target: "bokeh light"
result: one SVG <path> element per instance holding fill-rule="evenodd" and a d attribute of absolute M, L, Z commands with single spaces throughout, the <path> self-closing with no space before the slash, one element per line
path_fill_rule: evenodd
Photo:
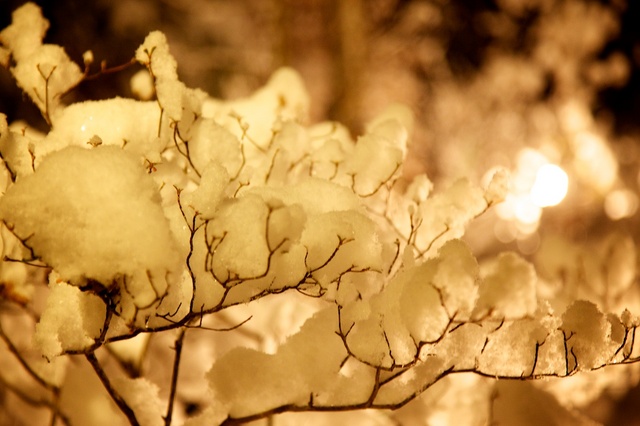
<path fill-rule="evenodd" d="M 538 169 L 535 182 L 530 192 L 531 201 L 539 207 L 548 207 L 557 205 L 564 199 L 568 191 L 569 179 L 567 174 L 563 169 L 556 165 L 552 164 L 545 164 Z"/>
<path fill-rule="evenodd" d="M 518 155 L 517 166 L 512 173 L 512 189 L 505 202 L 497 206 L 497 213 L 500 218 L 507 221 L 513 221 L 517 231 L 515 235 L 529 236 L 534 233 L 538 228 L 544 208 L 558 205 L 563 201 L 567 194 L 569 186 L 569 176 L 560 166 L 550 163 L 548 158 L 539 151 L 529 148 L 523 148 Z M 499 239 L 504 240 L 504 232 L 500 231 L 503 236 Z"/>

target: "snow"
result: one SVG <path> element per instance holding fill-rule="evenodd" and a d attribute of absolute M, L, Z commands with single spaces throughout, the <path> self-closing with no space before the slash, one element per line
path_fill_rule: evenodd
<path fill-rule="evenodd" d="M 485 193 L 485 199 L 489 205 L 497 204 L 505 199 L 509 191 L 511 182 L 509 172 L 505 169 L 500 168 L 493 173 L 487 186 Z"/>
<path fill-rule="evenodd" d="M 81 291 L 76 287 L 61 281 L 57 273 L 53 272 L 50 276 L 50 285 L 51 291 L 47 300 L 45 309 L 36 327 L 34 339 L 35 345 L 46 359 L 51 359 L 65 351 L 80 351 L 89 347 L 100 334 L 105 319 L 106 311 L 104 304 L 98 296 Z"/>
<path fill-rule="evenodd" d="M 466 243 L 460 240 L 450 240 L 438 251 L 438 257 L 434 261 L 436 270 L 431 283 L 442 292 L 443 303 L 449 313 L 455 313 L 456 319 L 463 320 L 470 317 L 477 301 L 479 270 L 477 262 Z"/>
<path fill-rule="evenodd" d="M 212 161 L 207 166 L 202 173 L 200 184 L 197 189 L 190 193 L 185 195 L 185 202 L 189 204 L 203 219 L 212 219 L 219 205 L 227 195 L 226 191 L 230 178 L 226 168 L 216 161 Z"/>
<path fill-rule="evenodd" d="M 431 193 L 433 189 L 433 183 L 431 182 L 426 174 L 420 174 L 415 176 L 409 185 L 405 193 L 405 196 L 416 203 L 421 203 L 426 201 Z"/>
<path fill-rule="evenodd" d="M 236 136 L 227 129 L 211 119 L 202 118 L 195 121 L 189 130 L 189 134 L 182 136 L 189 140 L 189 153 L 194 166 L 198 170 L 203 172 L 210 162 L 214 161 L 226 168 L 227 172 L 229 176 L 236 176 L 242 165 L 242 155 L 240 142 Z"/>
<path fill-rule="evenodd" d="M 53 128 L 41 143 L 35 145 L 36 162 L 41 161 L 48 154 L 62 149 L 68 146 L 75 146 L 90 147 L 88 143 L 94 136 L 98 136 L 104 145 L 113 145 L 124 148 L 152 161 L 159 160 L 161 151 L 166 145 L 166 139 L 161 140 L 157 139 L 160 116 L 160 110 L 156 102 L 145 102 L 122 98 L 114 98 L 106 100 L 81 102 L 73 104 L 65 108 L 54 121 Z M 129 119 L 136 116 L 136 120 Z"/>
<path fill-rule="evenodd" d="M 178 80 L 177 67 L 177 63 L 170 53 L 166 36 L 161 31 L 152 31 L 145 39 L 143 43 L 136 51 L 135 58 L 141 63 L 146 64 L 155 81 L 155 85 L 158 101 L 170 119 L 176 121 L 180 120 L 182 113 L 182 98 L 186 88 L 183 83 Z"/>
<path fill-rule="evenodd" d="M 12 24 L 4 29 L 0 33 L 0 42 L 6 47 L 11 50 L 12 54 L 16 61 L 21 61 L 29 56 L 42 44 L 42 40 L 49 26 L 49 22 L 43 18 L 40 7 L 30 2 L 17 9 L 12 14 Z"/>
<path fill-rule="evenodd" d="M 377 191 L 380 186 L 390 180 L 398 170 L 403 161 L 404 152 L 406 148 L 406 132 L 398 120 L 387 120 L 373 128 L 371 132 L 364 135 L 357 142 L 352 156 L 347 159 L 348 170 L 354 176 L 353 188 L 355 193 L 363 197 L 371 195 Z"/>
<path fill-rule="evenodd" d="M 141 70 L 132 76 L 130 84 L 132 92 L 141 100 L 147 101 L 151 99 L 155 92 L 155 88 L 153 83 L 153 79 L 148 71 L 149 70 Z"/>
<path fill-rule="evenodd" d="M 350 189 L 323 179 L 315 178 L 302 178 L 298 182 L 283 186 L 275 186 L 261 187 L 246 192 L 261 196 L 266 200 L 277 199 L 288 205 L 298 204 L 310 215 L 316 215 L 322 213 L 345 211 L 352 211 L 365 213 L 360 201 Z"/>
<path fill-rule="evenodd" d="M 262 199 L 256 196 L 247 196 L 230 201 L 221 206 L 215 218 L 207 224 L 207 230 L 211 239 L 208 243 L 215 246 L 215 254 L 212 258 L 212 269 L 215 275 L 223 281 L 232 277 L 247 278 L 263 274 L 268 268 L 269 250 L 266 239 L 265 228 L 269 209 Z"/>
<path fill-rule="evenodd" d="M 6 115 L 0 113 L 0 152 L 4 161 L 4 166 L 17 176 L 27 175 L 33 171 L 31 161 L 31 157 L 29 153 L 29 145 L 32 141 L 29 137 L 12 131 L 7 124 Z"/>
<path fill-rule="evenodd" d="M 60 96 L 81 81 L 82 73 L 79 66 L 70 60 L 62 47 L 55 45 L 41 44 L 49 24 L 47 20 L 42 17 L 41 10 L 38 6 L 32 3 L 27 3 L 12 13 L 12 24 L 0 33 L 0 41 L 11 53 L 16 64 L 11 70 L 16 82 L 38 107 L 46 117 L 52 117 L 60 105 Z"/>
<path fill-rule="evenodd" d="M 133 411 L 139 424 L 145 426 L 159 426 L 164 425 L 164 421 L 162 417 L 165 407 L 159 397 L 159 387 L 155 384 L 144 378 L 137 378 L 133 379 L 127 378 L 120 378 L 114 381 L 114 387 L 120 394 Z"/>
<path fill-rule="evenodd" d="M 414 119 L 412 110 L 403 104 L 390 104 L 370 122 L 367 124 L 366 133 L 377 133 L 384 137 L 389 141 L 396 143 L 398 147 L 402 149 L 404 157 L 406 150 L 408 141 L 408 137 L 412 132 Z"/>
<path fill-rule="evenodd" d="M 334 332 L 335 322 L 335 309 L 328 308 L 315 315 L 304 324 L 300 332 L 291 337 L 272 355 L 245 348 L 234 349 L 218 360 L 206 375 L 216 400 L 224 406 L 232 416 L 248 415 L 291 403 L 306 403 L 311 392 L 317 392 L 331 385 L 334 376 L 338 373 L 341 361 L 347 356 L 342 343 Z"/>
<path fill-rule="evenodd" d="M 76 285 L 84 285 L 89 278 L 108 286 L 119 277 L 138 275 L 145 270 L 155 277 L 164 277 L 167 272 L 175 269 L 177 260 L 173 240 L 160 204 L 155 184 L 135 158 L 119 148 L 111 146 L 101 146 L 93 149 L 69 147 L 47 156 L 33 175 L 26 176 L 10 187 L 0 201 L 0 215 L 4 221 L 14 227 L 16 234 L 22 237 L 44 261 L 60 273 L 61 279 Z"/>
<path fill-rule="evenodd" d="M 53 116 L 60 104 L 60 96 L 79 83 L 82 77 L 82 73 L 79 66 L 71 61 L 62 47 L 55 45 L 42 45 L 28 56 L 18 61 L 12 72 L 18 84 L 30 97 L 43 113 Z"/>
<path fill-rule="evenodd" d="M 308 255 L 305 262 L 310 270 L 315 271 L 313 275 L 322 284 L 327 284 L 337 279 L 346 271 L 350 269 L 359 270 L 367 269 L 378 270 L 382 265 L 382 247 L 376 233 L 374 224 L 369 218 L 362 214 L 354 211 L 337 211 L 324 213 L 309 218 L 301 237 L 301 243 L 307 250 Z"/>
<path fill-rule="evenodd" d="M 299 74 L 291 68 L 281 68 L 274 73 L 265 86 L 258 90 L 249 98 L 236 100 L 229 102 L 224 102 L 210 98 L 204 103 L 202 112 L 204 117 L 213 118 L 218 123 L 231 131 L 244 143 L 247 138 L 261 148 L 267 147 L 273 137 L 273 131 L 278 129 L 282 122 L 293 121 L 305 123 L 308 119 L 310 104 L 309 95 Z M 251 143 L 245 144 L 250 147 Z"/>
<path fill-rule="evenodd" d="M 483 265 L 483 279 L 479 289 L 479 296 L 475 310 L 475 316 L 480 317 L 488 315 L 493 317 L 514 319 L 534 315 L 537 307 L 536 282 L 536 274 L 532 265 L 515 253 L 511 252 L 506 252 L 501 254 L 488 265 Z"/>
<path fill-rule="evenodd" d="M 447 371 L 475 371 L 494 376 L 564 375 L 621 360 L 624 334 L 639 321 L 629 310 L 619 317 L 603 313 L 596 302 L 560 300 L 553 307 L 564 313 L 559 317 L 538 291 L 541 284 L 532 265 L 514 253 L 503 253 L 479 265 L 469 246 L 460 239 L 470 221 L 504 198 L 509 188 L 509 173 L 497 169 L 484 189 L 463 178 L 437 193 L 426 174 L 397 186 L 414 119 L 407 107 L 393 105 L 370 122 L 364 135 L 354 142 L 344 126 L 330 122 L 308 127 L 309 96 L 297 72 L 284 67 L 250 98 L 227 102 L 213 99 L 201 91 L 188 88 L 181 82 L 164 33 L 152 31 L 136 52 L 136 59 L 147 67 L 131 80 L 132 89 L 142 101 L 118 98 L 62 106 L 60 96 L 79 82 L 83 75 L 61 47 L 41 43 L 48 25 L 37 6 L 28 3 L 13 14 L 13 24 L 0 33 L 0 62 L 15 61 L 14 76 L 53 126 L 45 137 L 14 131 L 0 114 L 0 150 L 9 172 L 3 175 L 0 217 L 3 221 L 1 254 L 18 258 L 31 252 L 50 268 L 49 295 L 34 334 L 35 347 L 49 360 L 68 351 L 84 351 L 95 343 L 105 325 L 107 290 L 113 297 L 114 315 L 108 337 L 164 325 L 202 310 L 217 310 L 294 288 L 328 303 L 297 332 L 276 346 L 293 329 L 290 323 L 252 348 L 235 347 L 217 360 L 206 377 L 212 392 L 210 408 L 190 424 L 219 422 L 227 416 L 247 416 L 288 404 L 340 404 L 366 402 L 374 388 L 375 372 L 405 365 L 402 375 L 386 377 L 374 402 L 392 404 L 435 383 Z M 586 277 L 594 289 L 607 288 L 609 297 L 623 299 L 635 282 L 637 253 L 631 238 L 616 235 L 606 242 L 598 264 L 580 250 L 560 244 L 539 262 L 556 281 L 567 277 L 566 285 Z M 146 379 L 119 379 L 113 383 L 144 425 L 162 424 L 162 406 L 157 387 Z M 26 265 L 3 262 L 0 271 L 3 294 L 29 300 Z M 115 356 L 126 362 L 141 363 L 149 335 L 109 345 Z M 281 327 L 288 305 L 260 326 Z M 63 396 L 63 406 L 76 408 L 79 395 Z M 579 272 L 565 273 L 579 259 L 585 265 Z M 88 407 L 82 414 L 93 421 L 95 414 Z M 102 408 L 110 404 L 91 392 Z M 89 52 L 83 58 L 88 64 L 94 60 Z M 78 380 L 72 369 L 68 381 Z"/>
<path fill-rule="evenodd" d="M 435 252 L 450 239 L 459 238 L 464 235 L 465 229 L 468 223 L 487 208 L 487 201 L 485 197 L 485 191 L 474 185 L 468 179 L 459 179 L 446 189 L 435 194 L 419 205 L 416 217 L 422 222 L 416 234 L 415 245 L 422 250 L 429 248 L 427 255 Z"/>
<path fill-rule="evenodd" d="M 433 278 L 434 270 L 431 263 L 426 263 L 398 275 L 395 280 L 404 281 L 399 303 L 400 314 L 411 336 L 417 341 L 429 342 L 437 340 L 444 332 L 449 320 L 438 291 L 429 281 Z"/>
<path fill-rule="evenodd" d="M 486 345 L 483 349 L 482 354 L 479 358 L 478 369 L 499 376 L 531 376 L 534 372 L 534 364 L 536 353 L 536 344 L 544 341 L 545 334 L 537 322 L 531 319 L 506 324 L 491 334 Z M 543 338 L 539 339 L 541 334 Z"/>
<path fill-rule="evenodd" d="M 570 305 L 562 316 L 562 329 L 566 339 L 568 348 L 575 357 L 568 357 L 569 368 L 589 369 L 599 367 L 608 361 L 623 341 L 612 341 L 612 324 L 608 319 L 606 315 L 599 311 L 595 304 L 585 301 L 576 301 Z"/>

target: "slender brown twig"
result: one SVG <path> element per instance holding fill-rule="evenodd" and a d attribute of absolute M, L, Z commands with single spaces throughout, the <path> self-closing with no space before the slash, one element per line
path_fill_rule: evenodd
<path fill-rule="evenodd" d="M 105 388 L 113 400 L 122 412 L 127 418 L 129 422 L 132 426 L 139 426 L 139 423 L 136 418 L 135 414 L 132 409 L 112 385 L 108 376 L 97 359 L 94 352 L 85 353 L 85 357 L 92 367 Z"/>
<path fill-rule="evenodd" d="M 186 328 L 182 328 L 179 333 L 174 345 L 175 354 L 172 373 L 170 392 L 166 416 L 164 418 L 164 422 L 165 426 L 170 426 L 172 419 L 174 405 L 177 388 L 178 375 L 183 345 L 187 329 Z"/>

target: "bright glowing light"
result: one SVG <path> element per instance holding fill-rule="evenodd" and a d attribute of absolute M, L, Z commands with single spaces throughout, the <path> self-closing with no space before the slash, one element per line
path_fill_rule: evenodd
<path fill-rule="evenodd" d="M 513 189 L 518 194 L 529 192 L 536 178 L 537 171 L 544 165 L 549 163 L 549 160 L 539 151 L 529 148 L 524 148 L 519 152 L 517 162 L 517 169 L 515 173 Z"/>
<path fill-rule="evenodd" d="M 535 181 L 530 192 L 531 201 L 538 207 L 545 207 L 557 205 L 565 198 L 568 190 L 568 176 L 564 170 L 557 165 L 549 164 L 545 164 L 538 169 Z"/>
<path fill-rule="evenodd" d="M 517 197 L 514 206 L 514 216 L 520 223 L 525 224 L 536 224 L 536 227 L 540 219 L 541 215 L 541 208 L 537 205 L 532 202 L 529 196 L 524 194 Z"/>
<path fill-rule="evenodd" d="M 509 227 L 494 230 L 498 239 L 505 242 L 517 239 L 522 253 L 534 253 L 539 243 L 535 234 L 539 226 L 543 208 L 559 204 L 565 197 L 568 191 L 569 179 L 567 173 L 557 165 L 551 164 L 548 158 L 541 152 L 530 148 L 525 148 L 518 153 L 517 168 L 513 172 L 509 193 L 504 202 L 496 206 L 497 215 L 505 221 L 510 223 Z"/>
<path fill-rule="evenodd" d="M 587 183 L 602 194 L 606 194 L 612 187 L 617 179 L 618 165 L 616 158 L 605 140 L 600 136 L 594 133 L 585 131 L 575 135 L 572 141 L 573 150 L 575 154 L 574 167 L 580 180 Z"/>
<path fill-rule="evenodd" d="M 613 220 L 618 220 L 627 217 L 629 217 L 636 213 L 638 206 L 638 196 L 633 192 L 627 189 L 619 189 L 613 191 L 606 196 L 604 203 L 604 208 L 608 217 Z"/>

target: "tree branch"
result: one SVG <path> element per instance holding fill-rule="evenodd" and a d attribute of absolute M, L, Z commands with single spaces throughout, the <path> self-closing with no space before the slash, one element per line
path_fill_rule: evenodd
<path fill-rule="evenodd" d="M 131 426 L 140 426 L 133 411 L 122 397 L 112 385 L 109 378 L 97 359 L 94 352 L 85 353 L 85 357 L 95 371 L 103 385 L 115 403 L 127 418 Z"/>
<path fill-rule="evenodd" d="M 173 366 L 171 384 L 170 388 L 170 392 L 168 404 L 167 413 L 164 417 L 164 421 L 165 426 L 170 426 L 172 419 L 173 410 L 174 406 L 175 398 L 177 390 L 177 383 L 179 371 L 179 368 L 184 340 L 186 333 L 187 328 L 182 328 L 175 342 L 175 354 Z"/>

